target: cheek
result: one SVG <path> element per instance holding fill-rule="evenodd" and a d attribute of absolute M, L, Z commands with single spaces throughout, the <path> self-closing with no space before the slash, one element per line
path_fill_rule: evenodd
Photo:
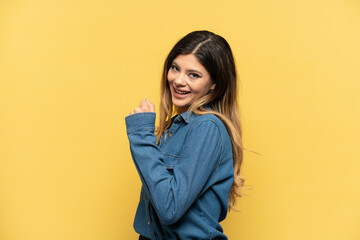
<path fill-rule="evenodd" d="M 193 89 L 195 93 L 201 97 L 207 94 L 210 89 L 211 84 L 200 84 L 195 87 L 195 85 Z"/>
<path fill-rule="evenodd" d="M 167 76 L 167 80 L 169 83 L 172 82 L 172 74 L 169 72 L 168 71 L 166 78 Z"/>

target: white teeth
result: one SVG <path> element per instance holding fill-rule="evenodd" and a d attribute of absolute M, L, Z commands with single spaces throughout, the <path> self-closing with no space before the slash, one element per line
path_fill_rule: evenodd
<path fill-rule="evenodd" d="M 184 92 L 174 89 L 175 91 L 176 92 L 180 94 L 186 94 L 188 92 Z"/>

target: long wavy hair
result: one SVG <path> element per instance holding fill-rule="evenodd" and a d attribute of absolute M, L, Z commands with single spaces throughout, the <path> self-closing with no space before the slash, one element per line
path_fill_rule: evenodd
<path fill-rule="evenodd" d="M 171 66 L 173 60 L 180 54 L 194 54 L 197 59 L 205 68 L 209 73 L 211 77 L 211 81 L 216 84 L 214 89 L 204 96 L 194 102 L 188 109 L 190 113 L 200 115 L 212 113 L 220 118 L 226 127 L 231 139 L 233 155 L 234 178 L 229 197 L 228 206 L 228 210 L 235 210 L 235 204 L 236 198 L 243 196 L 241 190 L 244 185 L 244 178 L 240 177 L 240 170 L 243 160 L 243 148 L 241 126 L 240 122 L 237 98 L 238 90 L 237 74 L 233 56 L 231 49 L 227 41 L 222 37 L 211 32 L 205 31 L 195 31 L 188 34 L 177 42 L 168 55 L 165 61 L 162 75 L 161 86 L 160 121 L 156 132 L 158 142 L 164 130 L 170 127 L 171 123 L 171 119 L 177 112 L 177 107 L 173 105 L 169 84 L 167 80 L 167 74 Z M 203 106 L 210 106 L 211 110 L 206 110 Z"/>

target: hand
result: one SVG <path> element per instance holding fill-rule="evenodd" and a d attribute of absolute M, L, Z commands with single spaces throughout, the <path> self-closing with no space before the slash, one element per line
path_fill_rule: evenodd
<path fill-rule="evenodd" d="M 154 104 L 152 104 L 146 97 L 145 100 L 141 100 L 140 104 L 141 105 L 137 107 L 132 111 L 131 111 L 129 115 L 136 114 L 134 113 L 149 112 L 155 112 L 155 109 Z"/>

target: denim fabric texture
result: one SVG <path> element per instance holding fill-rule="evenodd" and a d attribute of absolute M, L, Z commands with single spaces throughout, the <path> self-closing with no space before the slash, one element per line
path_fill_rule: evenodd
<path fill-rule="evenodd" d="M 228 199 L 234 176 L 231 141 L 227 131 L 221 120 L 213 114 L 197 115 L 186 112 L 173 117 L 171 127 L 164 132 L 158 144 L 156 143 L 155 128 L 156 113 L 152 112 L 143 112 L 127 116 L 125 119 L 132 157 L 142 182 L 140 198 L 134 221 L 134 228 L 136 232 L 150 239 L 179 239 L 183 240 L 190 239 L 227 239 L 220 224 L 226 217 L 228 208 Z"/>

